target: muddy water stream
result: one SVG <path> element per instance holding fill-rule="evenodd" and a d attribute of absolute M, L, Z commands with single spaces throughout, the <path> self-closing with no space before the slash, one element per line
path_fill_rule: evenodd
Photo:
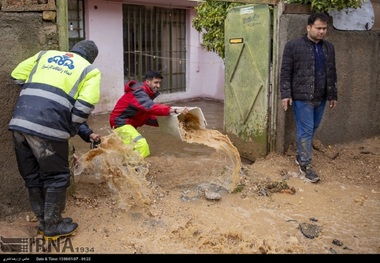
<path fill-rule="evenodd" d="M 208 156 L 216 150 L 212 147 L 208 147 L 201 143 L 198 144 L 194 143 L 181 142 L 179 139 L 174 137 L 169 134 L 163 132 L 155 127 L 144 126 L 138 129 L 146 137 L 150 146 L 152 156 L 160 154 L 178 154 L 183 157 L 188 156 L 197 156 L 201 157 L 203 155 Z M 199 107 L 202 111 L 207 122 L 206 128 L 210 130 L 216 130 L 223 134 L 224 119 L 223 116 L 223 102 L 211 100 L 195 100 L 193 101 L 179 102 L 171 104 L 174 106 L 178 106 Z"/>
<path fill-rule="evenodd" d="M 207 123 L 206 127 L 198 127 L 199 120 L 190 113 L 184 116 L 185 120 L 178 121 L 178 128 L 181 134 L 181 138 L 170 134 L 157 127 L 143 126 L 138 129 L 147 140 L 150 146 L 151 154 L 144 160 L 128 146 L 124 145 L 114 133 L 108 127 L 108 114 L 94 115 L 89 120 L 89 126 L 96 132 L 103 136 L 101 145 L 97 149 L 89 150 L 83 142 L 78 142 L 78 138 L 72 139 L 80 156 L 79 165 L 75 172 L 77 184 L 89 184 L 107 185 L 110 191 L 120 197 L 120 204 L 127 209 L 134 205 L 142 206 L 149 203 L 153 197 L 152 188 L 148 181 L 153 181 L 161 187 L 172 188 L 187 186 L 197 189 L 195 195 L 204 195 L 211 198 L 220 198 L 218 192 L 225 191 L 231 192 L 235 190 L 240 181 L 241 160 L 237 149 L 223 132 L 223 102 L 207 100 L 177 102 L 173 106 L 180 106 L 197 107 L 201 109 Z M 179 162 L 178 158 L 185 159 L 195 164 L 190 169 L 176 166 Z M 174 176 L 168 176 L 167 171 L 162 171 L 163 165 Z M 181 176 L 186 173 L 191 176 Z"/>
<path fill-rule="evenodd" d="M 160 128 L 147 126 L 138 128 L 139 132 L 147 139 L 150 146 L 151 156 L 170 154 L 178 154 L 182 156 L 200 156 L 204 155 L 207 156 L 216 150 L 211 147 L 208 147 L 202 144 L 190 144 L 182 141 L 160 130 Z M 174 106 L 180 106 L 197 107 L 201 108 L 207 122 L 207 129 L 216 130 L 223 133 L 224 126 L 223 109 L 224 111 L 223 102 L 214 100 L 193 100 L 191 101 L 187 101 L 172 103 L 170 104 Z M 108 118 L 109 116 L 109 112 L 104 114 L 97 114 L 90 116 L 88 123 L 94 132 L 98 133 L 103 136 L 108 135 L 111 131 Z M 90 145 L 82 141 L 79 136 L 75 136 L 72 140 L 74 143 L 79 154 L 83 154 L 89 150 Z"/>

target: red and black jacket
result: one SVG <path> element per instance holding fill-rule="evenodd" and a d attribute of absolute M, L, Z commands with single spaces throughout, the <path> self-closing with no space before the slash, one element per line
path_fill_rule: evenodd
<path fill-rule="evenodd" d="M 153 101 L 159 94 L 159 92 L 154 93 L 146 83 L 137 82 L 132 80 L 125 84 L 124 91 L 124 95 L 119 99 L 110 115 L 110 119 L 109 120 L 111 128 L 117 128 L 127 124 L 129 124 L 136 128 L 145 125 L 158 126 L 158 124 L 156 116 L 166 116 L 170 114 L 170 106 L 156 103 Z"/>

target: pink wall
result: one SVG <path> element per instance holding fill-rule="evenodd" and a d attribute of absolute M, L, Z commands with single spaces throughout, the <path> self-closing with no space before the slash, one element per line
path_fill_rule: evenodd
<path fill-rule="evenodd" d="M 110 111 L 113 107 L 117 100 L 122 95 L 123 89 L 123 60 L 122 7 L 120 3 L 87 0 L 86 7 L 86 38 L 93 40 L 97 43 L 99 50 L 99 54 L 94 63 L 95 66 L 99 68 L 102 73 L 101 98 L 100 102 L 96 107 L 94 113 L 100 113 Z"/>
<path fill-rule="evenodd" d="M 123 72 L 123 43 L 122 20 L 122 3 L 114 2 L 86 0 L 86 30 L 87 34 L 85 38 L 93 40 L 97 43 L 99 50 L 99 54 L 94 64 L 102 71 L 101 101 L 96 107 L 94 113 L 103 113 L 111 111 L 114 105 L 123 92 L 124 79 Z M 187 77 L 186 81 L 187 87 L 185 92 L 170 94 L 162 94 L 155 101 L 164 103 L 172 101 L 183 100 L 200 97 L 206 97 L 220 100 L 224 98 L 224 65 L 223 60 L 214 53 L 208 52 L 201 47 L 199 34 L 196 30 L 192 28 L 191 22 L 196 13 L 193 9 L 188 9 L 187 26 L 187 48 L 189 51 L 187 56 L 186 73 Z"/>

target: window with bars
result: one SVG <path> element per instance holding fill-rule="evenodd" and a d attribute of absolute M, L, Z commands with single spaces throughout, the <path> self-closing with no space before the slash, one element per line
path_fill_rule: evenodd
<path fill-rule="evenodd" d="M 68 20 L 69 26 L 68 24 L 69 32 L 69 49 L 71 49 L 74 45 L 80 41 L 85 39 L 84 24 L 84 1 L 82 0 L 68 0 Z"/>
<path fill-rule="evenodd" d="M 160 91 L 162 94 L 169 93 L 182 92 L 186 90 L 186 10 L 167 8 L 130 5 L 123 5 L 123 34 L 124 56 L 124 73 L 126 81 L 133 79 L 140 81 L 143 79 L 144 75 L 147 70 L 156 70 L 161 72 L 164 78 Z"/>

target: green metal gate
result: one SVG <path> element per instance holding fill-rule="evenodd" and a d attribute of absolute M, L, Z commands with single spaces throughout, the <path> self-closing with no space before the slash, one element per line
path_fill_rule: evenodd
<path fill-rule="evenodd" d="M 224 89 L 225 99 L 224 111 L 225 125 L 225 130 L 231 140 L 239 150 L 241 157 L 251 160 L 266 156 L 268 152 L 268 140 L 269 122 L 271 118 L 269 105 L 270 87 L 271 55 L 272 45 L 271 41 L 272 23 L 272 13 L 268 5 L 253 4 L 236 7 L 230 10 L 225 23 L 226 46 L 225 69 L 225 85 Z"/>

